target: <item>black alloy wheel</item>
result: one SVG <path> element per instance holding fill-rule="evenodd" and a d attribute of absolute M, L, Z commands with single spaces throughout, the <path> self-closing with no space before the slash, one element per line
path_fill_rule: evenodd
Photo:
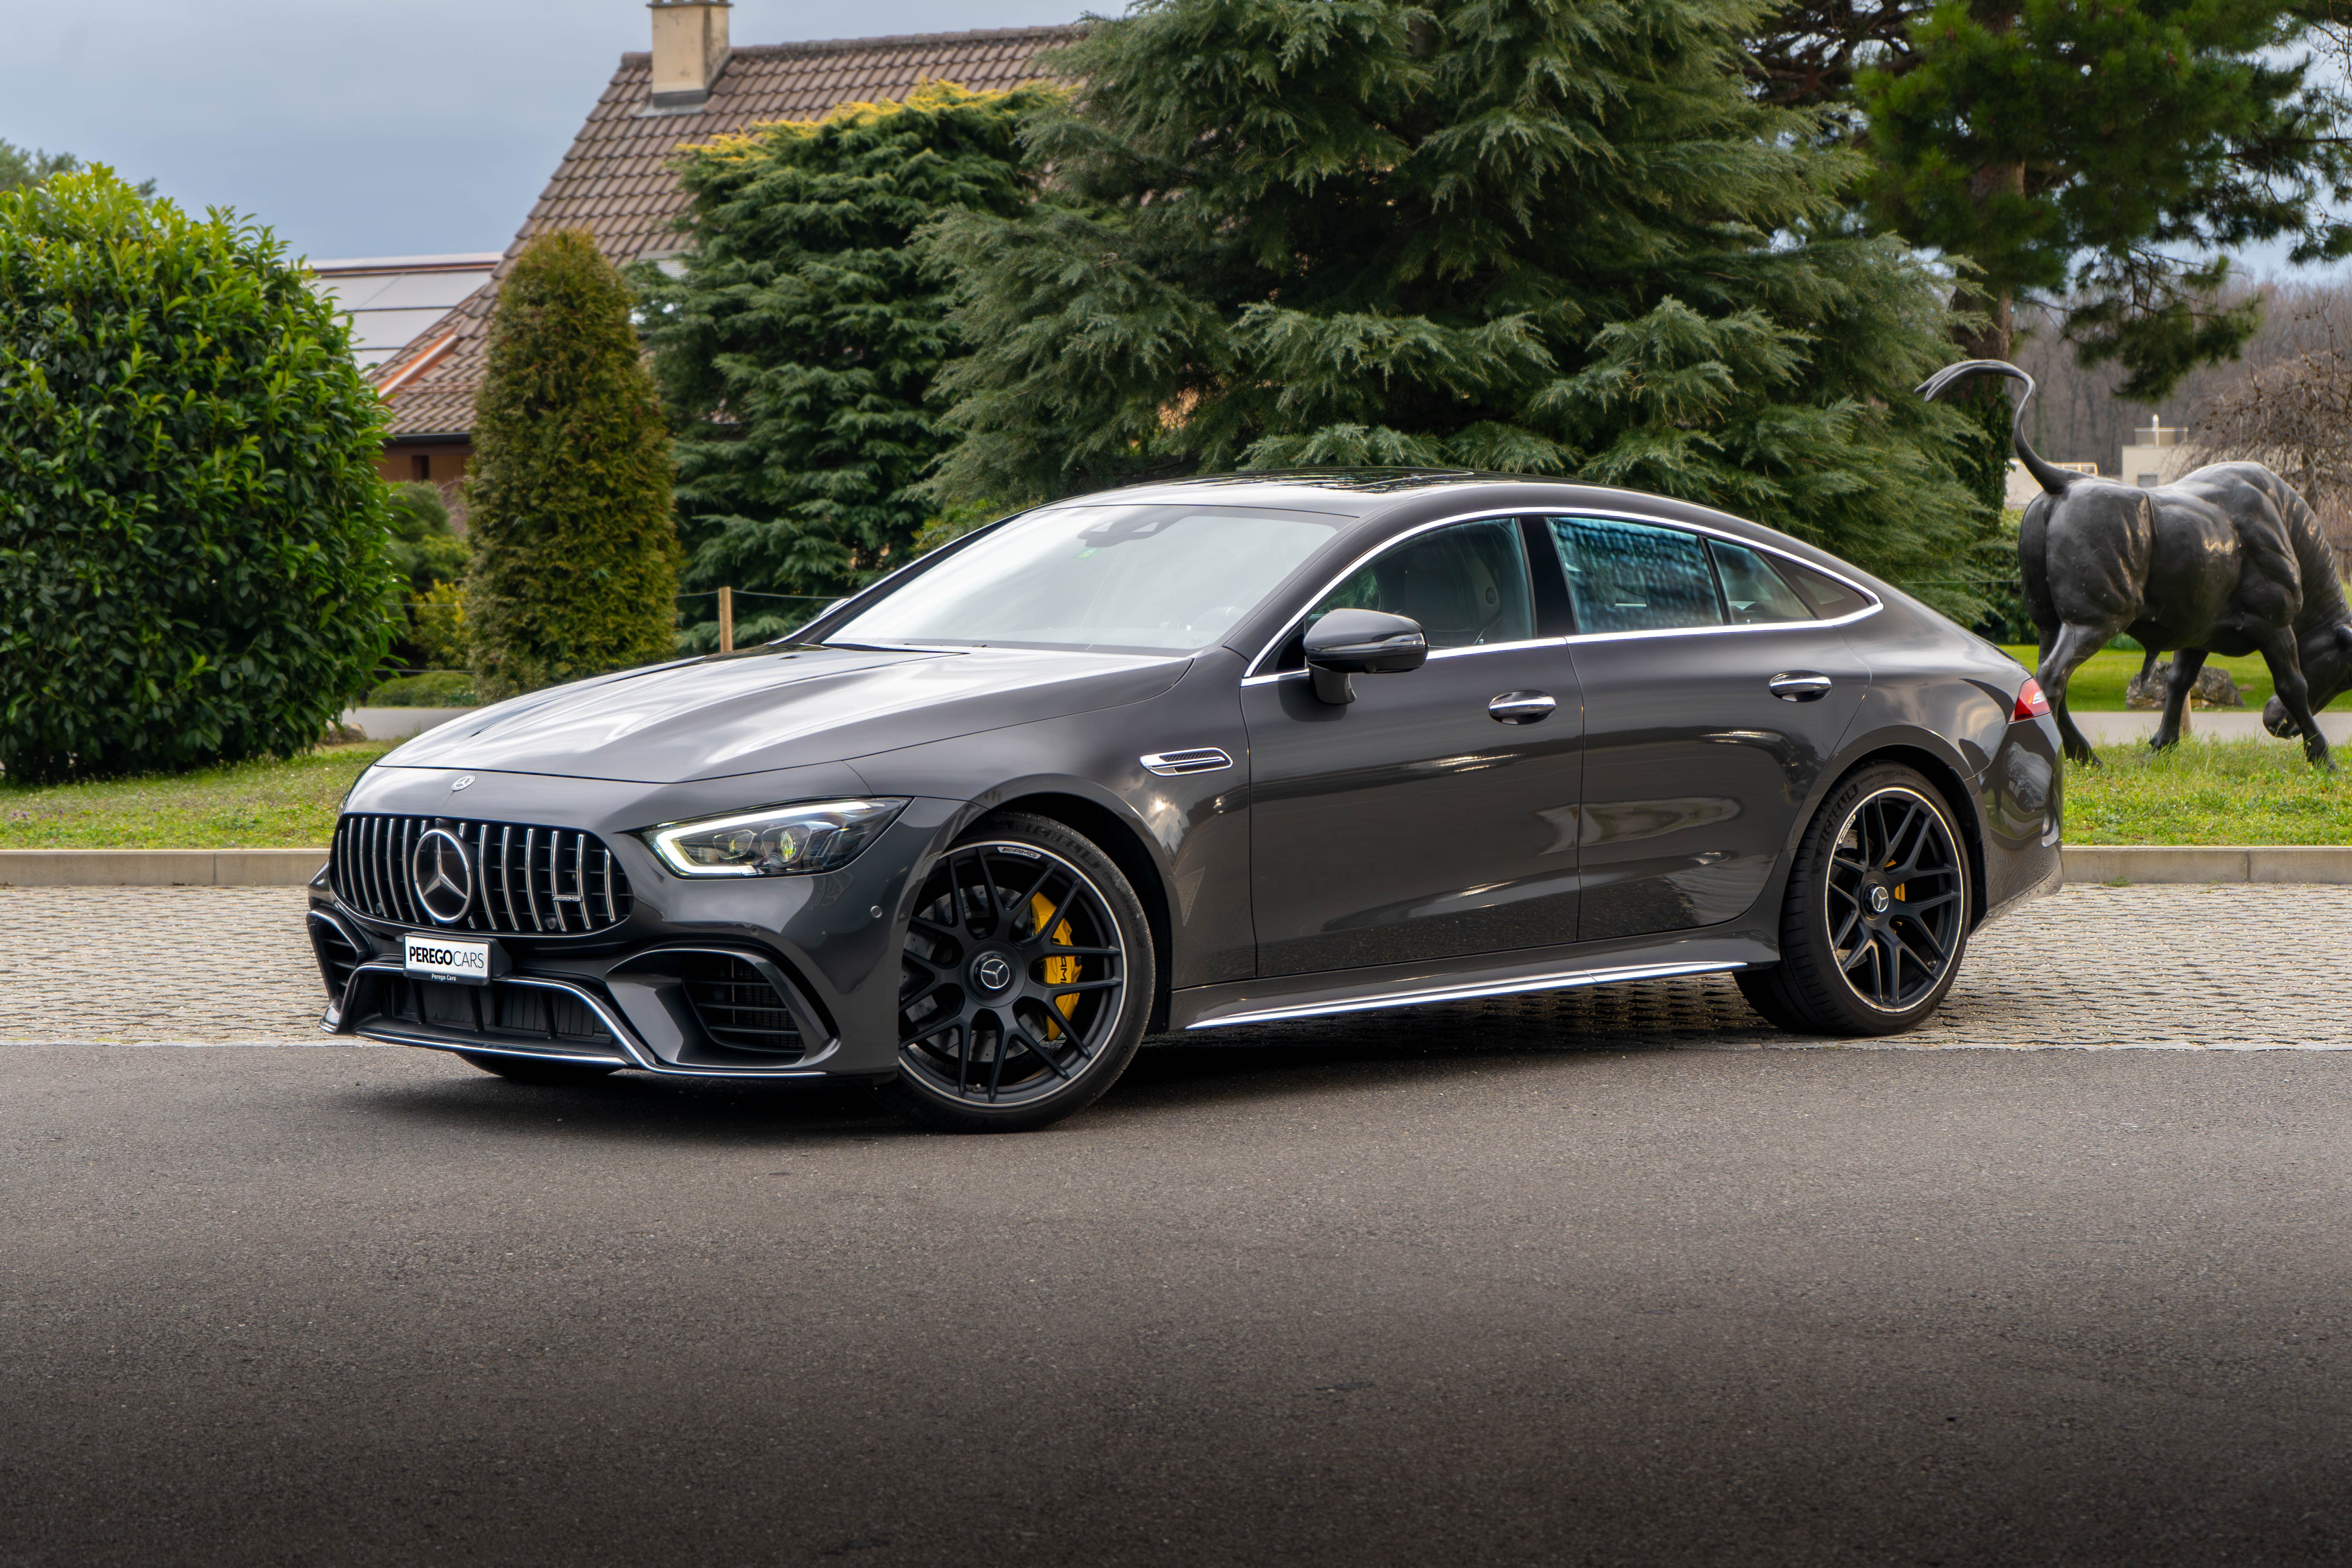
<path fill-rule="evenodd" d="M 1776 1025 L 1801 1032 L 1853 1036 L 1894 1034 L 1914 1026 L 1934 1010 L 1957 977 L 1969 928 L 1971 887 L 1965 848 L 1948 805 L 1927 781 L 1910 768 L 1883 763 L 1863 770 L 1834 789 L 1801 840 L 1784 901 L 1778 966 L 1740 972 L 1737 981 L 1750 1004 Z"/>
<path fill-rule="evenodd" d="M 619 1069 L 614 1067 L 486 1053 L 460 1052 L 462 1058 L 477 1068 L 516 1083 L 538 1087 L 584 1087 L 600 1082 Z"/>
<path fill-rule="evenodd" d="M 1121 1074 L 1139 1047 L 1153 998 L 1153 958 L 1140 902 L 1118 868 L 1093 844 L 1051 819 L 1009 814 L 991 819 L 929 868 L 917 893 L 903 952 L 898 1013 L 899 1077 L 881 1091 L 893 1108 L 929 1124 L 957 1131 L 1023 1131 L 1048 1124 L 1092 1102 Z"/>

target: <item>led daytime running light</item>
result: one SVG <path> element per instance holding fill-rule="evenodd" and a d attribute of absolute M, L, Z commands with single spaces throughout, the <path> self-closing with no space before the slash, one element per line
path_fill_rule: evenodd
<path fill-rule="evenodd" d="M 666 825 L 646 832 L 647 838 L 667 867 L 677 875 L 692 878 L 811 875 L 836 869 L 853 860 L 908 804 L 902 797 L 809 803 Z"/>

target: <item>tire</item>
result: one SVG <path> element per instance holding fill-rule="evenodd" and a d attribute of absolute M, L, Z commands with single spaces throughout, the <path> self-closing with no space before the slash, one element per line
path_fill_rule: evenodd
<path fill-rule="evenodd" d="M 515 1083 L 539 1087 L 584 1087 L 602 1081 L 618 1068 L 581 1063 L 533 1059 L 529 1058 L 460 1052 L 462 1058 L 476 1068 Z"/>
<path fill-rule="evenodd" d="M 902 952 L 898 1074 L 875 1091 L 890 1109 L 925 1126 L 961 1132 L 1019 1132 L 1046 1126 L 1092 1103 L 1122 1075 L 1141 1042 L 1155 995 L 1156 965 L 1145 912 L 1128 879 L 1097 845 L 1051 818 L 1007 812 L 983 820 L 925 870 Z"/>
<path fill-rule="evenodd" d="M 1964 837 L 1940 794 L 1915 770 L 1897 764 L 1874 764 L 1855 772 L 1832 790 L 1801 839 L 1781 909 L 1779 964 L 1738 972 L 1736 982 L 1749 1003 L 1772 1024 L 1793 1032 L 1851 1037 L 1888 1036 L 1913 1028 L 1931 1014 L 1950 989 L 1964 956 L 1973 906 Z"/>

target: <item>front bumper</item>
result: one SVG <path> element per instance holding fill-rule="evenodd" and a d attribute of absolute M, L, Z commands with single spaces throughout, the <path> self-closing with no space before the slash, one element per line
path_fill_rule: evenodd
<path fill-rule="evenodd" d="M 659 802 L 623 799 L 559 815 L 546 799 L 502 801 L 486 774 L 467 804 L 471 820 L 500 816 L 595 833 L 626 873 L 635 905 L 621 923 L 592 934 L 497 934 L 509 971 L 478 986 L 411 978 L 402 965 L 403 937 L 432 928 L 381 918 L 341 898 L 325 872 L 310 886 L 310 933 L 329 997 L 321 1030 L 425 1048 L 587 1063 L 692 1077 L 886 1079 L 896 1072 L 898 963 L 914 877 L 957 816 L 959 803 L 919 798 L 846 868 L 820 876 L 709 879 L 674 877 L 630 830 L 677 816 Z M 381 788 L 349 804 L 353 812 L 418 807 Z M 432 931 L 469 941 L 486 940 L 473 931 Z"/>

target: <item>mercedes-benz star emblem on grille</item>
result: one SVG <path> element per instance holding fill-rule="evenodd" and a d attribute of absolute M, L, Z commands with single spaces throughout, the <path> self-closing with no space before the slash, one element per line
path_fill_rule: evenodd
<path fill-rule="evenodd" d="M 453 782 L 449 788 L 452 793 L 464 790 L 471 785 L 475 781 L 474 775 L 464 775 Z"/>
<path fill-rule="evenodd" d="M 411 880 L 417 902 L 434 921 L 446 926 L 463 920 L 473 900 L 475 876 L 470 848 L 455 834 L 440 827 L 428 830 L 418 841 L 411 858 Z"/>

